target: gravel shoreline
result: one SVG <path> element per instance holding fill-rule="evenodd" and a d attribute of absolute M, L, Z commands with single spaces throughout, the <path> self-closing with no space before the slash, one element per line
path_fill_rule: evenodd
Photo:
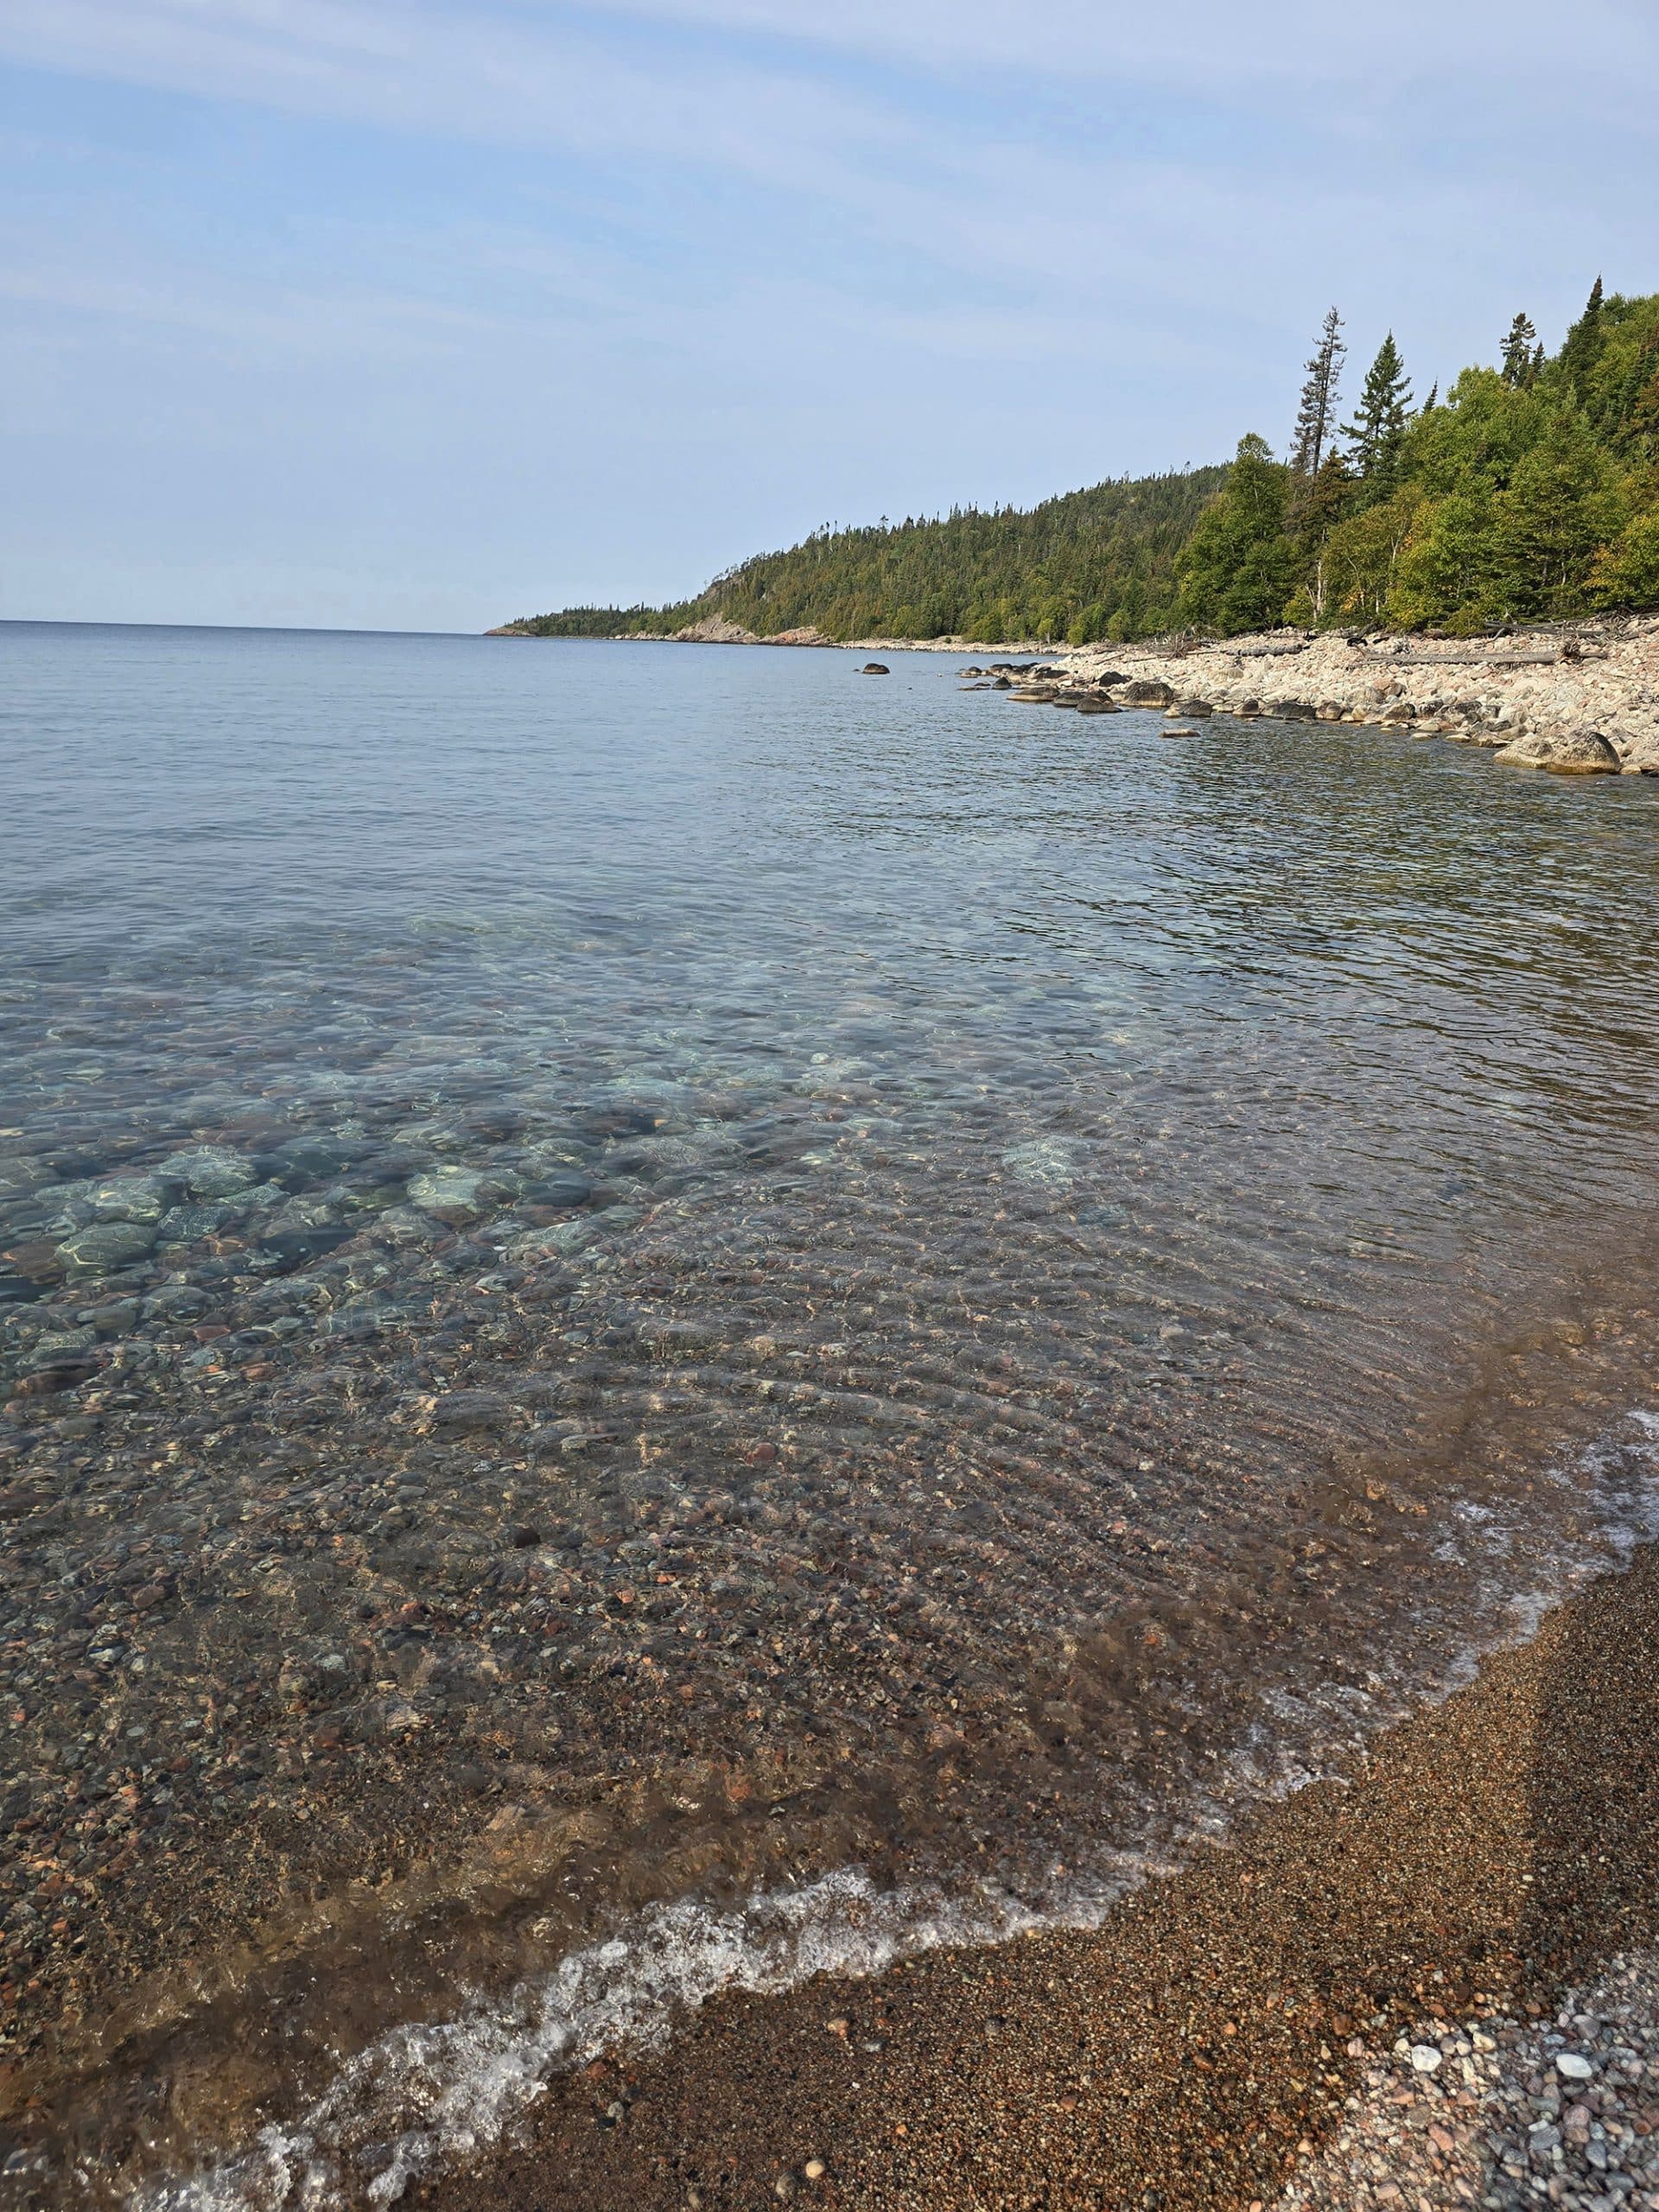
<path fill-rule="evenodd" d="M 1649 2212 L 1659 2201 L 1659 1955 L 1648 1951 L 1617 1959 L 1591 1983 L 1571 1992 L 1553 2018 L 1512 2018 L 1459 2026 L 1433 2019 L 1383 2052 L 1357 2038 L 1348 2052 L 1365 2064 L 1363 2088 L 1347 2122 L 1283 2193 L 1277 2212 L 1364 2212 L 1364 2208 L 1477 2205 L 1500 2212 L 1541 2202 L 1603 2212 L 1622 2206 Z"/>
<path fill-rule="evenodd" d="M 1659 1926 L 1659 1554 L 1645 1550 L 1628 1573 L 1602 1579 L 1548 1615 L 1533 1643 L 1487 1661 L 1475 1683 L 1392 1731 L 1344 1782 L 1317 1784 L 1247 1823 L 1233 1843 L 1127 1897 L 1096 1935 L 1045 1934 L 989 1951 L 943 1952 L 868 1982 L 818 1980 L 784 1998 L 728 1998 L 710 2005 L 665 2051 L 552 2083 L 528 2138 L 473 2171 L 416 2185 L 409 2201 L 439 2212 L 748 2208 L 780 2201 L 875 2208 L 1159 2208 L 1160 2212 L 1325 2212 L 1337 2207 L 1651 2206 L 1649 2139 L 1659 1994 L 1649 1958 Z"/>

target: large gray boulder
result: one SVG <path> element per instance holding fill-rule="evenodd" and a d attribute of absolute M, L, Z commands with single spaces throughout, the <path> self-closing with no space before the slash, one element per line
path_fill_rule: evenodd
<path fill-rule="evenodd" d="M 1492 757 L 1497 763 L 1559 774 L 1618 774 L 1622 765 L 1615 747 L 1599 732 L 1587 729 L 1534 732 L 1496 751 Z"/>

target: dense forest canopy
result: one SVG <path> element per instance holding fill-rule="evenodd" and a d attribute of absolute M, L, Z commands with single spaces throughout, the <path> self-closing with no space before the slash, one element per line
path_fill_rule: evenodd
<path fill-rule="evenodd" d="M 1336 309 L 1326 317 L 1304 389 L 1289 461 L 1279 461 L 1261 435 L 1247 435 L 1231 464 L 1101 484 L 1020 511 L 1010 508 L 818 532 L 794 548 L 748 559 L 677 607 L 571 609 L 513 626 L 550 637 L 661 634 L 715 619 L 763 637 L 810 626 L 830 638 L 1130 640 L 1181 629 L 1229 634 L 1280 623 L 1433 628 L 1468 635 L 1503 623 L 1659 605 L 1659 296 L 1605 296 L 1599 279 L 1582 315 L 1551 357 L 1522 314 L 1503 337 L 1497 367 L 1472 367 L 1420 405 L 1392 333 L 1372 361 L 1348 423 L 1338 423 L 1344 342 Z"/>
<path fill-rule="evenodd" d="M 1052 499 L 1030 510 L 953 510 L 947 517 L 818 531 L 796 548 L 753 557 L 715 580 L 696 600 L 663 608 L 574 609 L 522 626 L 546 635 L 618 635 L 670 632 L 714 617 L 765 636 L 810 626 L 830 638 L 960 636 L 989 642 L 1013 638 L 1120 638 L 1155 632 L 1176 618 L 1176 559 L 1203 512 L 1227 480 L 1224 466 L 1108 483 Z"/>

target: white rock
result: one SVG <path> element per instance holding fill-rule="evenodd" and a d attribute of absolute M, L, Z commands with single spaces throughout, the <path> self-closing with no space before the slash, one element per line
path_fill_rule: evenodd
<path fill-rule="evenodd" d="M 1588 2081 L 1592 2078 L 1595 2069 L 1591 2061 L 1577 2052 L 1564 2051 L 1557 2055 L 1555 2064 L 1558 2071 L 1564 2079 L 1578 2082 Z"/>
<path fill-rule="evenodd" d="M 1413 2046 L 1410 2052 L 1411 2063 L 1414 2070 L 1421 2074 L 1431 2074 L 1437 2070 L 1442 2063 L 1442 2054 L 1438 2047 L 1426 2044 L 1419 2044 Z"/>

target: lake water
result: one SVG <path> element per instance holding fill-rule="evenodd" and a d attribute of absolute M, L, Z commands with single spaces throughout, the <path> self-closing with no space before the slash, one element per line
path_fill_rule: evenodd
<path fill-rule="evenodd" d="M 1153 713 L 1088 719 L 960 690 L 949 658 L 898 654 L 880 681 L 838 652 L 10 625 L 0 628 L 0 1504 L 4 1847 L 0 2184 L 20 2202 L 261 2207 L 394 2196 L 406 2172 L 463 2157 L 562 2066 L 716 1990 L 1097 1910 L 1127 1880 L 1344 1753 L 1655 1526 L 1659 784 L 1510 774 L 1474 749 L 1348 728 L 1213 721 L 1179 744 Z"/>

